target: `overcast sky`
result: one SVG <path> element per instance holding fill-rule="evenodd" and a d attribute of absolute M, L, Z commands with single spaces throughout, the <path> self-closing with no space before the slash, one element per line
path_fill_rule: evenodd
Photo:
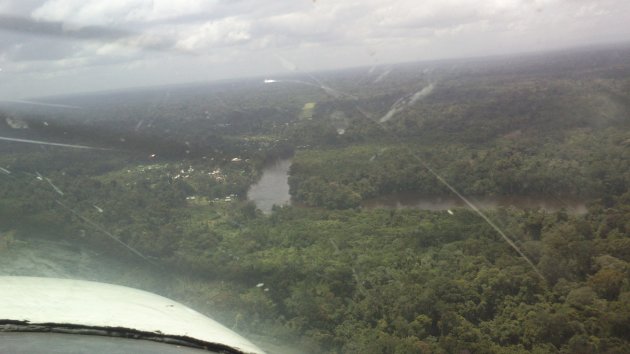
<path fill-rule="evenodd" d="M 630 1 L 626 0 L 333 0 L 63 0 L 0 0 L 0 100 L 128 87 L 286 73 L 292 70 L 307 71 L 365 65 L 383 65 L 394 62 L 526 52 L 630 40 Z"/>

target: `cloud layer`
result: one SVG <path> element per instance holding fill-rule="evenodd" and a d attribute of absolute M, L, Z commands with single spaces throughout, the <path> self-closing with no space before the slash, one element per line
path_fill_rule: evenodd
<path fill-rule="evenodd" d="M 263 74 L 287 70 L 279 57 L 286 58 L 301 68 L 308 70 L 446 57 L 473 56 L 541 50 L 605 42 L 623 41 L 630 37 L 630 27 L 626 23 L 630 15 L 630 3 L 623 0 L 505 0 L 474 1 L 464 0 L 343 0 L 301 0 L 289 2 L 264 0 L 112 0 L 102 1 L 80 0 L 0 0 L 0 95 L 13 98 L 78 91 L 82 91 Z"/>

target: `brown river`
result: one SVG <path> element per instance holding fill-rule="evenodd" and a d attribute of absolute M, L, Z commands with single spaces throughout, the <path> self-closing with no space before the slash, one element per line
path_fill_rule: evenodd
<path fill-rule="evenodd" d="M 266 166 L 260 180 L 249 189 L 247 197 L 255 203 L 257 207 L 265 213 L 270 213 L 273 205 L 291 205 L 288 181 L 288 174 L 292 159 L 280 159 Z M 540 209 L 552 212 L 558 211 L 563 209 L 572 214 L 583 214 L 587 212 L 586 203 L 580 200 L 560 198 L 545 196 L 508 196 L 480 197 L 466 196 L 470 201 L 481 209 L 492 209 L 500 207 L 514 207 L 524 209 Z M 436 211 L 467 207 L 463 201 L 455 196 L 427 196 L 412 192 L 392 194 L 364 201 L 362 207 L 371 209 L 376 208 L 413 208 Z"/>

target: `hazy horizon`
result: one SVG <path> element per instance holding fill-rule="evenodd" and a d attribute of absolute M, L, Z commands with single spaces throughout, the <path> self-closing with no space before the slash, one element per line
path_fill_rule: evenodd
<path fill-rule="evenodd" d="M 531 52 L 520 52 L 505 54 L 453 57 L 389 63 L 376 66 L 364 65 L 344 67 L 305 72 L 280 72 L 268 74 L 257 74 L 235 77 L 197 80 L 198 81 L 188 81 L 161 83 L 151 85 L 129 86 L 124 86 L 105 89 L 101 89 L 53 93 L 48 95 L 32 96 L 16 98 L 0 99 L 0 103 L 11 103 L 33 105 L 37 105 L 39 101 L 28 101 L 32 100 L 53 100 L 83 96 L 115 94 L 127 92 L 131 93 L 162 88 L 183 88 L 196 86 L 219 85 L 223 83 L 242 82 L 251 80 L 276 79 L 284 79 L 295 77 L 314 75 L 364 69 L 380 68 L 380 72 L 393 72 L 397 66 L 425 64 L 429 65 L 444 64 L 452 61 L 456 62 L 460 61 L 464 62 L 484 60 L 490 62 L 495 61 L 526 58 L 535 60 L 547 55 L 559 55 L 569 53 L 578 55 L 598 51 L 630 48 L 630 41 L 628 42 L 605 43 Z"/>

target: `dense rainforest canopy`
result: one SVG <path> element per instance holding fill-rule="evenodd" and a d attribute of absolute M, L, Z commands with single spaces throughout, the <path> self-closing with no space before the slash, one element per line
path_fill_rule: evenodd
<path fill-rule="evenodd" d="M 7 254 L 40 242 L 62 242 L 122 260 L 132 269 L 160 272 L 161 280 L 131 279 L 123 272 L 116 281 L 156 291 L 191 305 L 256 340 L 291 343 L 301 353 L 630 353 L 630 49 L 554 53 L 536 56 L 407 64 L 393 67 L 385 80 L 365 68 L 316 74 L 327 89 L 288 82 L 265 84 L 262 79 L 69 97 L 46 98 L 47 102 L 79 106 L 81 110 L 57 110 L 9 105 L 2 109 L 1 135 L 22 139 L 53 141 L 99 148 L 78 149 L 0 141 L 0 253 Z M 535 266 L 536 271 L 482 218 L 470 208 L 435 210 L 361 207 L 366 200 L 394 193 L 418 193 L 430 196 L 452 196 L 452 191 L 438 179 L 436 173 L 465 196 L 543 196 L 560 200 L 578 198 L 588 206 L 585 214 L 515 207 L 483 210 Z M 265 215 L 245 195 L 269 161 L 293 155 L 288 181 L 294 205 L 277 207 Z"/>

